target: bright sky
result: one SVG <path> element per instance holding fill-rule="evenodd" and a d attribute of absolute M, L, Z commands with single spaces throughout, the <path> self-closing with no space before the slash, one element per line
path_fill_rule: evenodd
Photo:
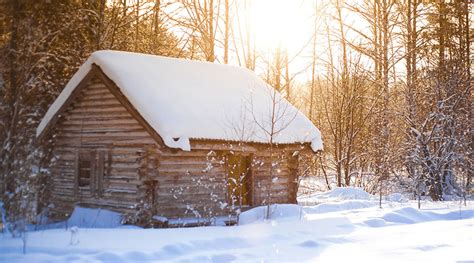
<path fill-rule="evenodd" d="M 314 27 L 314 8 L 315 2 L 312 0 L 242 0 L 249 2 L 249 17 L 253 33 L 253 37 L 256 42 L 256 49 L 259 54 L 265 56 L 272 56 L 277 47 L 282 49 L 287 49 L 290 61 L 290 72 L 298 72 L 305 71 L 311 63 L 309 58 L 312 48 L 312 39 Z M 307 79 L 307 75 L 303 73 L 296 77 L 303 82 Z M 257 74 L 259 72 L 257 64 Z"/>
<path fill-rule="evenodd" d="M 317 74 L 321 75 L 326 69 L 324 63 L 330 60 L 328 49 L 328 39 L 325 22 L 328 21 L 329 16 L 338 16 L 333 7 L 323 8 L 328 6 L 328 0 L 235 0 L 238 1 L 250 1 L 251 7 L 250 15 L 255 36 L 257 49 L 260 54 L 270 54 L 279 46 L 287 49 L 290 59 L 290 74 L 298 74 L 295 79 L 300 82 L 308 81 L 311 77 L 311 69 L 313 46 L 312 39 L 314 34 L 315 20 L 318 28 L 316 36 L 316 40 Z M 342 15 L 345 24 L 356 28 L 362 32 L 368 33 L 369 27 L 363 19 L 343 8 Z M 358 43 L 365 40 L 347 26 L 344 26 L 345 35 L 348 40 L 354 43 Z M 336 64 L 339 58 L 342 54 L 338 41 L 337 36 L 333 35 L 330 40 L 333 42 L 332 49 L 333 58 Z M 328 26 L 336 33 L 339 29 L 339 24 L 333 20 Z M 361 63 L 371 63 L 367 58 Z M 352 4 L 357 4 L 356 0 Z"/>
<path fill-rule="evenodd" d="M 286 47 L 292 53 L 296 53 L 308 42 L 311 37 L 313 24 L 312 17 L 312 9 L 313 1 L 297 0 L 253 0 L 251 3 L 251 22 L 255 32 L 258 49 L 274 49 L 279 45 L 284 48 Z"/>
<path fill-rule="evenodd" d="M 241 61 L 243 57 L 241 48 L 245 46 L 247 22 L 251 30 L 250 38 L 253 46 L 254 40 L 258 55 L 264 60 L 273 57 L 277 46 L 288 51 L 290 66 L 290 75 L 297 74 L 295 79 L 299 82 L 305 82 L 311 78 L 312 51 L 313 45 L 312 40 L 314 32 L 315 17 L 319 28 L 317 36 L 316 54 L 317 60 L 317 73 L 321 75 L 326 68 L 324 63 L 329 62 L 328 39 L 325 22 L 328 16 L 335 15 L 334 10 L 328 9 L 315 15 L 315 10 L 322 10 L 329 0 L 230 0 L 232 7 L 231 15 L 233 32 Z M 349 14 L 346 9 L 343 13 L 343 19 L 348 23 L 362 30 L 368 26 L 357 24 L 362 21 L 352 14 Z M 260 58 L 257 62 L 257 74 L 263 74 L 266 69 L 265 63 Z M 217 44 L 216 49 L 218 61 L 222 62 L 223 47 Z M 337 61 L 339 54 L 339 45 L 334 44 L 333 49 L 333 59 Z M 235 52 L 230 51 L 230 64 L 238 64 Z M 223 38 L 223 27 L 217 32 L 219 40 Z M 345 35 L 350 39 L 361 39 L 353 34 Z M 338 24 L 334 23 L 328 26 L 337 28 Z M 234 43 L 230 43 L 231 50 L 235 49 Z M 334 35 L 330 41 L 338 41 Z M 238 16 L 235 11 L 235 7 L 239 9 Z M 224 12 L 222 8 L 219 12 Z"/>

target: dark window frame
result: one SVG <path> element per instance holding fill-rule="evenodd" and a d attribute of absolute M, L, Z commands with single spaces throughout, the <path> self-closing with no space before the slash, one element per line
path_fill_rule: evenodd
<path fill-rule="evenodd" d="M 79 188 L 90 188 L 93 182 L 93 174 L 92 176 L 93 170 L 93 155 L 92 151 L 84 151 L 79 153 L 78 168 L 78 175 L 77 179 L 78 181 L 77 183 Z"/>
<path fill-rule="evenodd" d="M 76 195 L 82 190 L 90 190 L 90 194 L 100 197 L 102 196 L 104 189 L 106 178 L 110 176 L 111 168 L 111 153 L 110 149 L 81 149 L 76 151 L 74 186 Z"/>

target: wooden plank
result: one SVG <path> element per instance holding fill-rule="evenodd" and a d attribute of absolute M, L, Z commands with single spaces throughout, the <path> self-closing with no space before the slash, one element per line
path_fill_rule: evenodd
<path fill-rule="evenodd" d="M 90 119 L 92 120 L 66 120 L 62 122 L 61 129 L 63 129 L 63 127 L 85 127 L 83 128 L 92 127 L 90 128 L 107 127 L 127 128 L 130 126 L 143 128 L 134 120 L 130 118 L 123 119 L 119 119 L 115 118 L 112 117 L 112 118 L 105 120 L 104 119 L 100 120 Z"/>
<path fill-rule="evenodd" d="M 91 161 L 90 174 L 90 183 L 89 188 L 90 186 L 90 191 L 91 195 L 93 195 L 95 194 L 97 185 L 96 186 L 97 180 L 97 152 L 95 151 L 91 151 L 90 154 Z"/>
<path fill-rule="evenodd" d="M 112 149 L 111 146 L 107 152 L 107 175 L 106 173 L 107 178 L 110 178 L 111 174 L 112 164 Z"/>
<path fill-rule="evenodd" d="M 115 97 L 106 89 L 104 89 L 101 93 L 90 95 L 85 92 L 84 91 L 84 95 L 81 99 L 81 101 L 86 102 L 106 101 L 110 101 L 114 100 L 117 101 Z"/>
<path fill-rule="evenodd" d="M 95 97 L 83 97 L 72 104 L 74 108 L 75 107 L 93 108 L 98 107 L 113 107 L 121 105 L 119 101 L 114 97 L 112 96 L 113 97 L 99 99 Z"/>
<path fill-rule="evenodd" d="M 89 148 L 93 146 L 98 147 L 106 147 L 109 145 L 113 145 L 118 144 L 125 145 L 129 144 L 132 145 L 136 145 L 138 142 L 153 143 L 153 139 L 148 136 L 136 137 L 128 137 L 124 135 L 118 136 L 104 136 L 104 134 L 100 135 L 94 136 L 81 137 L 79 134 L 74 136 L 70 135 L 65 136 L 61 134 L 57 134 L 57 140 L 55 144 L 58 146 L 66 146 L 79 147 L 88 145 Z"/>
<path fill-rule="evenodd" d="M 104 151 L 98 151 L 98 158 L 97 177 L 97 187 L 96 192 L 98 196 L 102 196 L 103 190 L 104 171 L 105 153 Z"/>
<path fill-rule="evenodd" d="M 78 190 L 79 186 L 78 187 L 79 177 L 79 151 L 76 151 L 75 154 L 74 172 L 74 194 L 76 195 L 78 194 Z"/>
<path fill-rule="evenodd" d="M 103 89 L 105 88 L 104 84 L 99 81 L 96 79 L 92 79 L 88 87 L 88 90 L 92 90 Z"/>
<path fill-rule="evenodd" d="M 103 87 L 102 89 L 91 89 L 85 90 L 83 94 L 88 97 L 92 96 L 109 95 L 110 93 L 107 89 Z"/>
<path fill-rule="evenodd" d="M 144 138 L 148 138 L 150 137 L 146 134 L 147 133 L 142 131 L 130 132 L 121 131 L 115 132 L 111 132 L 103 131 L 105 132 L 86 133 L 79 131 L 75 132 L 62 132 L 57 136 L 64 139 L 72 139 L 79 138 L 83 140 L 93 140 L 99 138 L 99 139 L 110 138 L 121 140 L 126 140 Z"/>
<path fill-rule="evenodd" d="M 72 108 L 68 108 L 68 114 L 64 115 L 61 119 L 87 119 L 91 117 L 96 118 L 108 118 L 106 117 L 113 118 L 129 118 L 132 116 L 125 109 L 125 111 L 121 109 L 115 112 L 109 112 L 105 113 L 101 112 L 92 112 L 92 110 L 89 114 L 85 115 L 81 113 L 75 113 L 70 111 L 74 108 L 70 107 Z"/>
<path fill-rule="evenodd" d="M 144 132 L 142 128 L 138 127 L 127 127 L 129 128 L 121 127 L 96 127 L 92 128 L 88 127 L 85 127 L 81 129 L 80 127 L 66 127 L 62 129 L 63 133 L 63 134 L 67 134 L 69 136 L 85 136 L 89 135 L 94 136 L 108 136 L 108 134 L 117 134 L 117 136 L 123 136 L 124 131 L 125 132 L 132 133 L 142 133 Z"/>
<path fill-rule="evenodd" d="M 251 153 L 256 152 L 263 153 L 268 152 L 269 144 L 263 143 L 249 142 L 244 145 L 239 145 L 240 142 L 227 141 L 223 140 L 201 139 L 191 138 L 190 143 L 193 150 L 230 150 L 238 152 L 247 152 Z M 291 144 L 274 144 L 274 150 L 299 151 L 310 150 L 310 143 L 295 143 Z"/>
<path fill-rule="evenodd" d="M 110 114 L 117 113 L 122 113 L 126 112 L 126 109 L 123 108 L 122 105 L 118 105 L 118 106 L 102 108 L 97 108 L 99 109 L 93 108 L 73 108 L 69 110 L 68 109 L 68 113 L 73 114 L 94 114 L 103 113 L 101 114 L 110 113 Z"/>

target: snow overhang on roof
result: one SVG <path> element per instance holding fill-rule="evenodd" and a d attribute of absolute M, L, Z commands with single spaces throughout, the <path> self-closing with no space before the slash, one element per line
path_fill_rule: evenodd
<path fill-rule="evenodd" d="M 115 51 L 97 51 L 81 66 L 49 109 L 37 129 L 37 136 L 40 135 L 81 81 L 95 63 L 111 79 L 140 114 L 161 137 L 168 147 L 190 151 L 190 139 L 206 139 L 268 143 L 270 138 L 268 133 L 271 129 L 272 111 L 277 120 L 273 129 L 279 132 L 273 135 L 273 142 L 278 144 L 309 143 L 314 151 L 322 150 L 323 146 L 320 132 L 303 113 L 298 110 L 251 71 L 240 67 L 135 53 Z M 274 102 L 276 107 L 272 110 Z"/>

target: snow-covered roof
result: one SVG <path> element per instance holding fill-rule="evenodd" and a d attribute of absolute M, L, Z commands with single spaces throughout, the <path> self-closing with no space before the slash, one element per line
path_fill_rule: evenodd
<path fill-rule="evenodd" d="M 37 129 L 37 135 L 39 136 L 94 64 L 98 65 L 102 70 L 115 84 L 141 115 L 162 138 L 168 147 L 190 150 L 190 139 L 208 139 L 268 143 L 270 138 L 264 130 L 271 130 L 271 113 L 275 112 L 278 120 L 274 126 L 279 132 L 273 136 L 273 142 L 281 144 L 296 143 L 310 143 L 313 151 L 322 150 L 322 142 L 320 132 L 307 117 L 277 93 L 272 101 L 273 89 L 251 71 L 244 68 L 205 62 L 118 51 L 98 51 L 93 53 L 75 74 L 49 109 Z M 272 110 L 273 101 L 278 101 L 274 110 Z"/>

